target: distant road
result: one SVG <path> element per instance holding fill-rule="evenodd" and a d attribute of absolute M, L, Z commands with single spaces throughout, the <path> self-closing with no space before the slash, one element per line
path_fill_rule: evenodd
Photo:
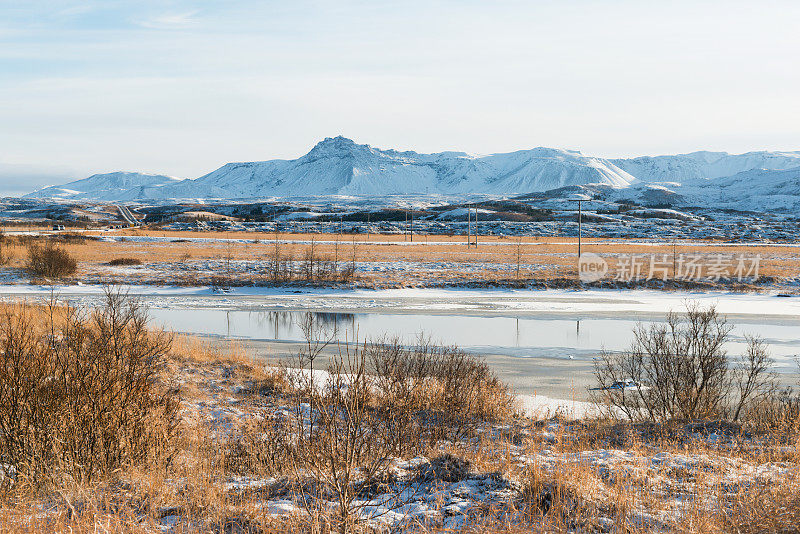
<path fill-rule="evenodd" d="M 120 205 L 115 205 L 121 217 L 129 224 L 133 226 L 137 226 L 138 222 L 128 208 L 124 206 Z"/>

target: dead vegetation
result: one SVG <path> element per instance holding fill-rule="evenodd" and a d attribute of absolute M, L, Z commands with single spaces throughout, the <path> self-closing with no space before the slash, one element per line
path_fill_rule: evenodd
<path fill-rule="evenodd" d="M 37 243 L 33 243 L 28 246 L 28 254 L 27 269 L 34 275 L 49 278 L 61 278 L 74 274 L 77 270 L 77 263 L 73 256 L 65 249 L 48 241 L 41 245 Z"/>
<path fill-rule="evenodd" d="M 136 258 L 124 257 L 116 258 L 109 261 L 108 264 L 110 266 L 122 266 L 141 265 L 142 261 Z"/>
<path fill-rule="evenodd" d="M 644 420 L 663 422 L 676 420 L 727 419 L 738 422 L 743 412 L 776 398 L 776 385 L 770 356 L 764 343 L 758 337 L 746 336 L 747 348 L 744 354 L 737 357 L 728 355 L 723 346 L 729 341 L 732 327 L 713 307 L 704 310 L 689 304 L 685 314 L 670 312 L 666 324 L 654 324 L 649 327 L 638 325 L 634 331 L 634 342 L 629 350 L 621 353 L 603 353 L 595 365 L 599 402 L 609 406 L 609 415 L 619 414 L 628 420 Z"/>
<path fill-rule="evenodd" d="M 515 415 L 511 395 L 477 357 L 423 342 L 409 348 L 391 340 L 343 345 L 324 370 L 316 358 L 332 338 L 310 322 L 308 340 L 293 368 L 251 359 L 242 347 L 147 331 L 136 304 L 111 294 L 105 306 L 82 315 L 61 305 L 44 308 L 10 306 L 0 320 L 0 338 L 4 356 L 0 425 L 4 437 L 0 532 L 309 532 L 797 532 L 799 503 L 798 436 L 753 424 L 756 403 L 741 412 L 739 425 L 708 421 L 531 420 Z M 62 442 L 91 453 L 61 455 Z M 34 413 L 20 432 L 19 414 Z M 798 424 L 789 411 L 781 412 L 788 426 Z M 17 450 L 49 451 L 22 456 Z M 114 425 L 116 444 L 106 441 Z M 25 435 L 23 448 L 12 438 Z"/>
<path fill-rule="evenodd" d="M 108 292 L 104 306 L 85 315 L 74 308 L 53 303 L 46 309 L 35 312 L 25 305 L 7 307 L 0 316 L 0 456 L 7 465 L 13 466 L 14 477 L 5 477 L 3 483 L 22 487 L 43 488 L 67 484 L 84 484 L 107 476 L 115 470 L 143 464 L 174 454 L 173 440 L 178 426 L 178 402 L 170 390 L 160 383 L 159 376 L 171 343 L 170 335 L 147 330 L 146 318 L 136 304 L 116 293 Z"/>
<path fill-rule="evenodd" d="M 523 287 L 582 287 L 577 278 L 575 240 L 567 237 L 548 238 L 481 236 L 479 249 L 468 248 L 463 236 L 419 235 L 411 242 L 401 235 L 292 234 L 288 233 L 162 231 L 143 229 L 128 229 L 110 234 L 89 231 L 70 235 L 35 236 L 27 235 L 7 236 L 4 248 L 10 252 L 8 267 L 25 269 L 27 244 L 50 241 L 63 248 L 76 260 L 85 282 L 102 284 L 110 279 L 135 283 L 232 286 L 280 284 L 309 285 L 355 284 L 364 287 L 446 286 L 453 285 Z M 791 282 L 800 276 L 797 250 L 768 244 L 756 247 L 734 246 L 728 243 L 678 243 L 675 249 L 672 244 L 640 243 L 624 239 L 584 240 L 585 249 L 608 259 L 613 274 L 621 255 L 668 257 L 678 254 L 706 256 L 711 262 L 716 255 L 761 257 L 758 283 L 722 279 L 695 281 L 676 279 L 671 271 L 665 281 L 660 278 L 627 282 L 607 278 L 592 287 L 640 287 L 668 290 L 715 288 L 749 291 L 778 287 L 790 293 L 797 292 Z M 115 257 L 141 258 L 149 268 L 136 273 L 126 272 L 109 273 L 106 262 Z M 158 238 L 152 243 L 131 238 Z"/>

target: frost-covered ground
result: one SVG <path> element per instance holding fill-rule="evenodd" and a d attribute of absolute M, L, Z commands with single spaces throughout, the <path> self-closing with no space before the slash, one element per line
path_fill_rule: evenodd
<path fill-rule="evenodd" d="M 793 447 L 762 448 L 760 440 L 733 434 L 724 427 L 687 427 L 665 442 L 640 430 L 578 420 L 598 414 L 588 403 L 573 403 L 573 412 L 546 399 L 522 398 L 520 403 L 526 416 L 507 423 L 483 426 L 475 436 L 455 443 L 442 443 L 421 456 L 394 459 L 391 463 L 392 482 L 381 491 L 355 501 L 358 517 L 376 527 L 456 529 L 493 518 L 503 523 L 522 522 L 530 507 L 542 504 L 525 500 L 534 478 L 548 491 L 564 493 L 560 497 L 573 500 L 575 514 L 586 514 L 567 531 L 606 531 L 626 525 L 644 531 L 671 532 L 695 513 L 708 514 L 726 500 L 734 501 L 751 488 L 797 483 L 798 468 Z M 293 409 L 276 399 L 253 401 L 253 385 L 230 366 L 207 364 L 200 368 L 185 364 L 183 380 L 197 387 L 200 395 L 186 405 L 187 415 L 223 436 L 235 434 L 250 418 L 280 420 L 292 417 Z M 228 476 L 218 483 L 226 495 L 256 500 L 259 511 L 277 519 L 306 514 L 291 473 L 264 477 L 238 475 Z M 169 533 L 181 525 L 180 516 L 164 516 L 161 527 Z"/>
<path fill-rule="evenodd" d="M 169 262 L 152 262 L 144 266 L 123 267 L 111 266 L 99 266 L 89 269 L 85 276 L 91 281 L 93 275 L 105 275 L 160 276 L 163 281 L 163 273 L 191 273 L 199 276 L 227 274 L 232 275 L 248 275 L 257 274 L 268 275 L 269 264 L 265 261 L 233 260 L 229 262 L 223 260 L 203 260 L 199 261 Z M 362 274 L 377 273 L 442 273 L 453 271 L 461 273 L 491 272 L 514 273 L 518 267 L 516 263 L 428 261 L 391 261 L 357 262 L 340 261 L 339 268 L 352 267 L 356 273 Z M 526 272 L 546 269 L 544 265 L 538 264 L 520 263 L 519 269 Z M 302 268 L 302 261 L 291 261 L 286 264 L 297 272 Z"/>

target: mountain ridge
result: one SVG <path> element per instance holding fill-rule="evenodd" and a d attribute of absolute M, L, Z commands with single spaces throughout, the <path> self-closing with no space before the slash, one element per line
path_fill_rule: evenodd
<path fill-rule="evenodd" d="M 773 189 L 783 195 L 793 191 L 794 175 L 784 173 L 800 167 L 800 151 L 754 151 L 741 154 L 722 152 L 699 151 L 682 154 L 609 159 L 585 155 L 579 151 L 544 147 L 484 155 L 453 151 L 426 154 L 409 150 L 381 149 L 338 136 L 323 139 L 299 158 L 227 163 L 198 178 L 180 180 L 163 175 L 118 172 L 99 175 L 36 191 L 24 196 L 30 198 L 55 198 L 118 201 L 183 199 L 226 199 L 339 195 L 362 196 L 441 194 L 459 195 L 482 194 L 509 196 L 576 186 L 601 185 L 617 190 L 648 190 L 642 184 L 654 183 L 664 190 L 675 190 L 674 198 L 692 199 L 709 193 L 702 188 L 722 186 L 720 179 L 740 175 L 735 188 L 742 194 L 754 193 L 740 182 L 756 178 L 760 187 Z M 715 192 L 710 197 L 723 198 Z"/>

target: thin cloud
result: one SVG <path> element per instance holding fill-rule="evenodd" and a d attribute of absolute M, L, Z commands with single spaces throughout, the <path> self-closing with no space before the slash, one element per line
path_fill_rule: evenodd
<path fill-rule="evenodd" d="M 161 14 L 139 22 L 140 26 L 151 29 L 167 30 L 182 29 L 189 29 L 196 26 L 200 21 L 196 18 L 198 10 L 180 13 L 169 13 Z"/>

